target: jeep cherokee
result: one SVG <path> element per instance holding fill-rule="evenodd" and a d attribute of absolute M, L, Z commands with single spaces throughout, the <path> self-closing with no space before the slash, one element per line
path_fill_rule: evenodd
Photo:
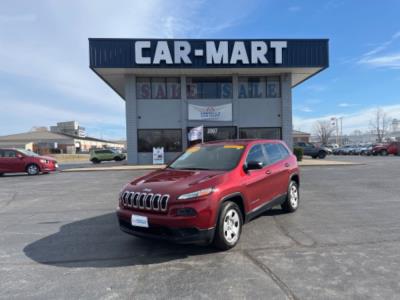
<path fill-rule="evenodd" d="M 274 206 L 279 205 L 287 212 L 294 212 L 299 207 L 299 171 L 296 158 L 281 140 L 239 140 L 211 142 L 194 146 L 188 149 L 164 169 L 152 172 L 129 183 L 121 190 L 117 212 L 120 227 L 123 231 L 136 236 L 161 238 L 183 243 L 212 243 L 217 247 L 224 250 L 234 247 L 239 240 L 243 224 Z"/>

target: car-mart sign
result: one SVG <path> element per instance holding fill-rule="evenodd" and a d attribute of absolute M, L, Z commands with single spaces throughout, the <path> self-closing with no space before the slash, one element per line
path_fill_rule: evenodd
<path fill-rule="evenodd" d="M 249 40 L 245 39 L 231 40 L 185 39 L 113 39 L 91 38 L 89 42 L 90 46 L 90 68 L 159 68 L 170 69 L 210 68 L 284 68 L 293 67 L 302 68 L 313 67 L 324 68 L 328 66 L 328 40 L 324 39 L 259 39 Z"/>
<path fill-rule="evenodd" d="M 270 62 L 267 57 L 269 51 L 274 52 L 272 63 L 278 64 L 282 64 L 282 54 L 287 45 L 287 41 L 218 41 L 204 41 L 203 45 L 194 46 L 188 41 L 182 41 L 178 40 L 171 43 L 164 41 L 147 41 L 135 41 L 135 64 L 150 64 L 157 65 L 163 63 L 170 65 L 175 64 L 192 64 L 192 57 L 201 58 L 205 59 L 206 65 L 229 65 L 241 63 L 246 65 L 251 64 L 269 64 Z M 151 51 L 145 51 L 151 49 L 153 46 L 155 54 L 151 55 Z"/>

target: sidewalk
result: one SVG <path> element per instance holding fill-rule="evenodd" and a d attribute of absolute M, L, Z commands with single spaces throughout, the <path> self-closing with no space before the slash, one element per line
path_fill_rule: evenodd
<path fill-rule="evenodd" d="M 151 170 L 162 169 L 167 165 L 117 165 L 119 166 L 89 167 L 84 167 L 74 168 L 62 170 L 62 172 L 81 172 L 102 171 L 117 171 L 140 170 Z M 341 166 L 356 165 L 360 165 L 360 163 L 347 162 L 343 161 L 338 161 L 315 159 L 307 159 L 307 158 L 300 162 L 299 161 L 299 166 L 303 167 L 306 166 L 313 166 L 317 167 L 326 166 Z"/>

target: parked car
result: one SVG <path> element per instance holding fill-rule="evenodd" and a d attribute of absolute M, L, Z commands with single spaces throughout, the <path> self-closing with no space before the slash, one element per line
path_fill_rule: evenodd
<path fill-rule="evenodd" d="M 364 144 L 366 145 L 362 145 L 359 149 L 359 154 L 362 155 L 370 155 L 372 154 L 372 150 L 373 146 L 372 144 Z"/>
<path fill-rule="evenodd" d="M 299 170 L 296 158 L 282 141 L 272 140 L 238 140 L 234 141 L 221 141 L 198 144 L 188 149 L 164 169 L 155 171 L 132 181 L 123 188 L 120 194 L 117 214 L 121 231 L 137 236 L 166 239 L 182 243 L 212 243 L 217 247 L 225 250 L 233 247 L 238 243 L 242 230 L 242 225 L 274 206 L 280 205 L 285 212 L 295 212 L 299 205 Z"/>
<path fill-rule="evenodd" d="M 390 154 L 397 155 L 399 155 L 400 153 L 400 142 L 392 142 L 388 144 L 379 144 L 373 147 L 371 153 L 372 151 L 372 155 L 379 155 L 386 156 Z"/>
<path fill-rule="evenodd" d="M 326 156 L 327 155 L 332 153 L 332 150 L 326 147 L 321 146 L 317 146 L 313 144 L 304 142 L 297 142 L 296 144 L 295 142 L 295 147 L 297 147 L 302 148 L 305 156 L 310 156 L 315 159 L 316 158 L 324 159 Z"/>
<path fill-rule="evenodd" d="M 5 173 L 18 173 L 25 172 L 31 175 L 37 175 L 41 173 L 48 173 L 56 170 L 58 167 L 57 161 L 54 158 L 45 156 L 41 156 L 33 152 L 22 149 L 0 149 L 0 175 L 3 175 Z"/>
<path fill-rule="evenodd" d="M 113 161 L 111 160 L 117 161 L 121 161 L 126 159 L 126 155 L 115 150 L 111 149 L 92 149 L 90 152 L 90 161 L 95 164 L 100 163 L 103 161 Z"/>

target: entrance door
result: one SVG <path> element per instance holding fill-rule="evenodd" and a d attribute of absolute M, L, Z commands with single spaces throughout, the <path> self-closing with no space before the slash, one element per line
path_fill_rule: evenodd
<path fill-rule="evenodd" d="M 235 126 L 220 126 L 210 127 L 206 126 L 208 127 L 204 127 L 204 142 L 219 140 L 223 140 L 236 139 L 237 137 L 237 127 Z M 201 141 L 188 141 L 188 145 L 191 146 L 200 142 Z M 194 127 L 188 127 L 186 132 L 188 132 Z"/>

